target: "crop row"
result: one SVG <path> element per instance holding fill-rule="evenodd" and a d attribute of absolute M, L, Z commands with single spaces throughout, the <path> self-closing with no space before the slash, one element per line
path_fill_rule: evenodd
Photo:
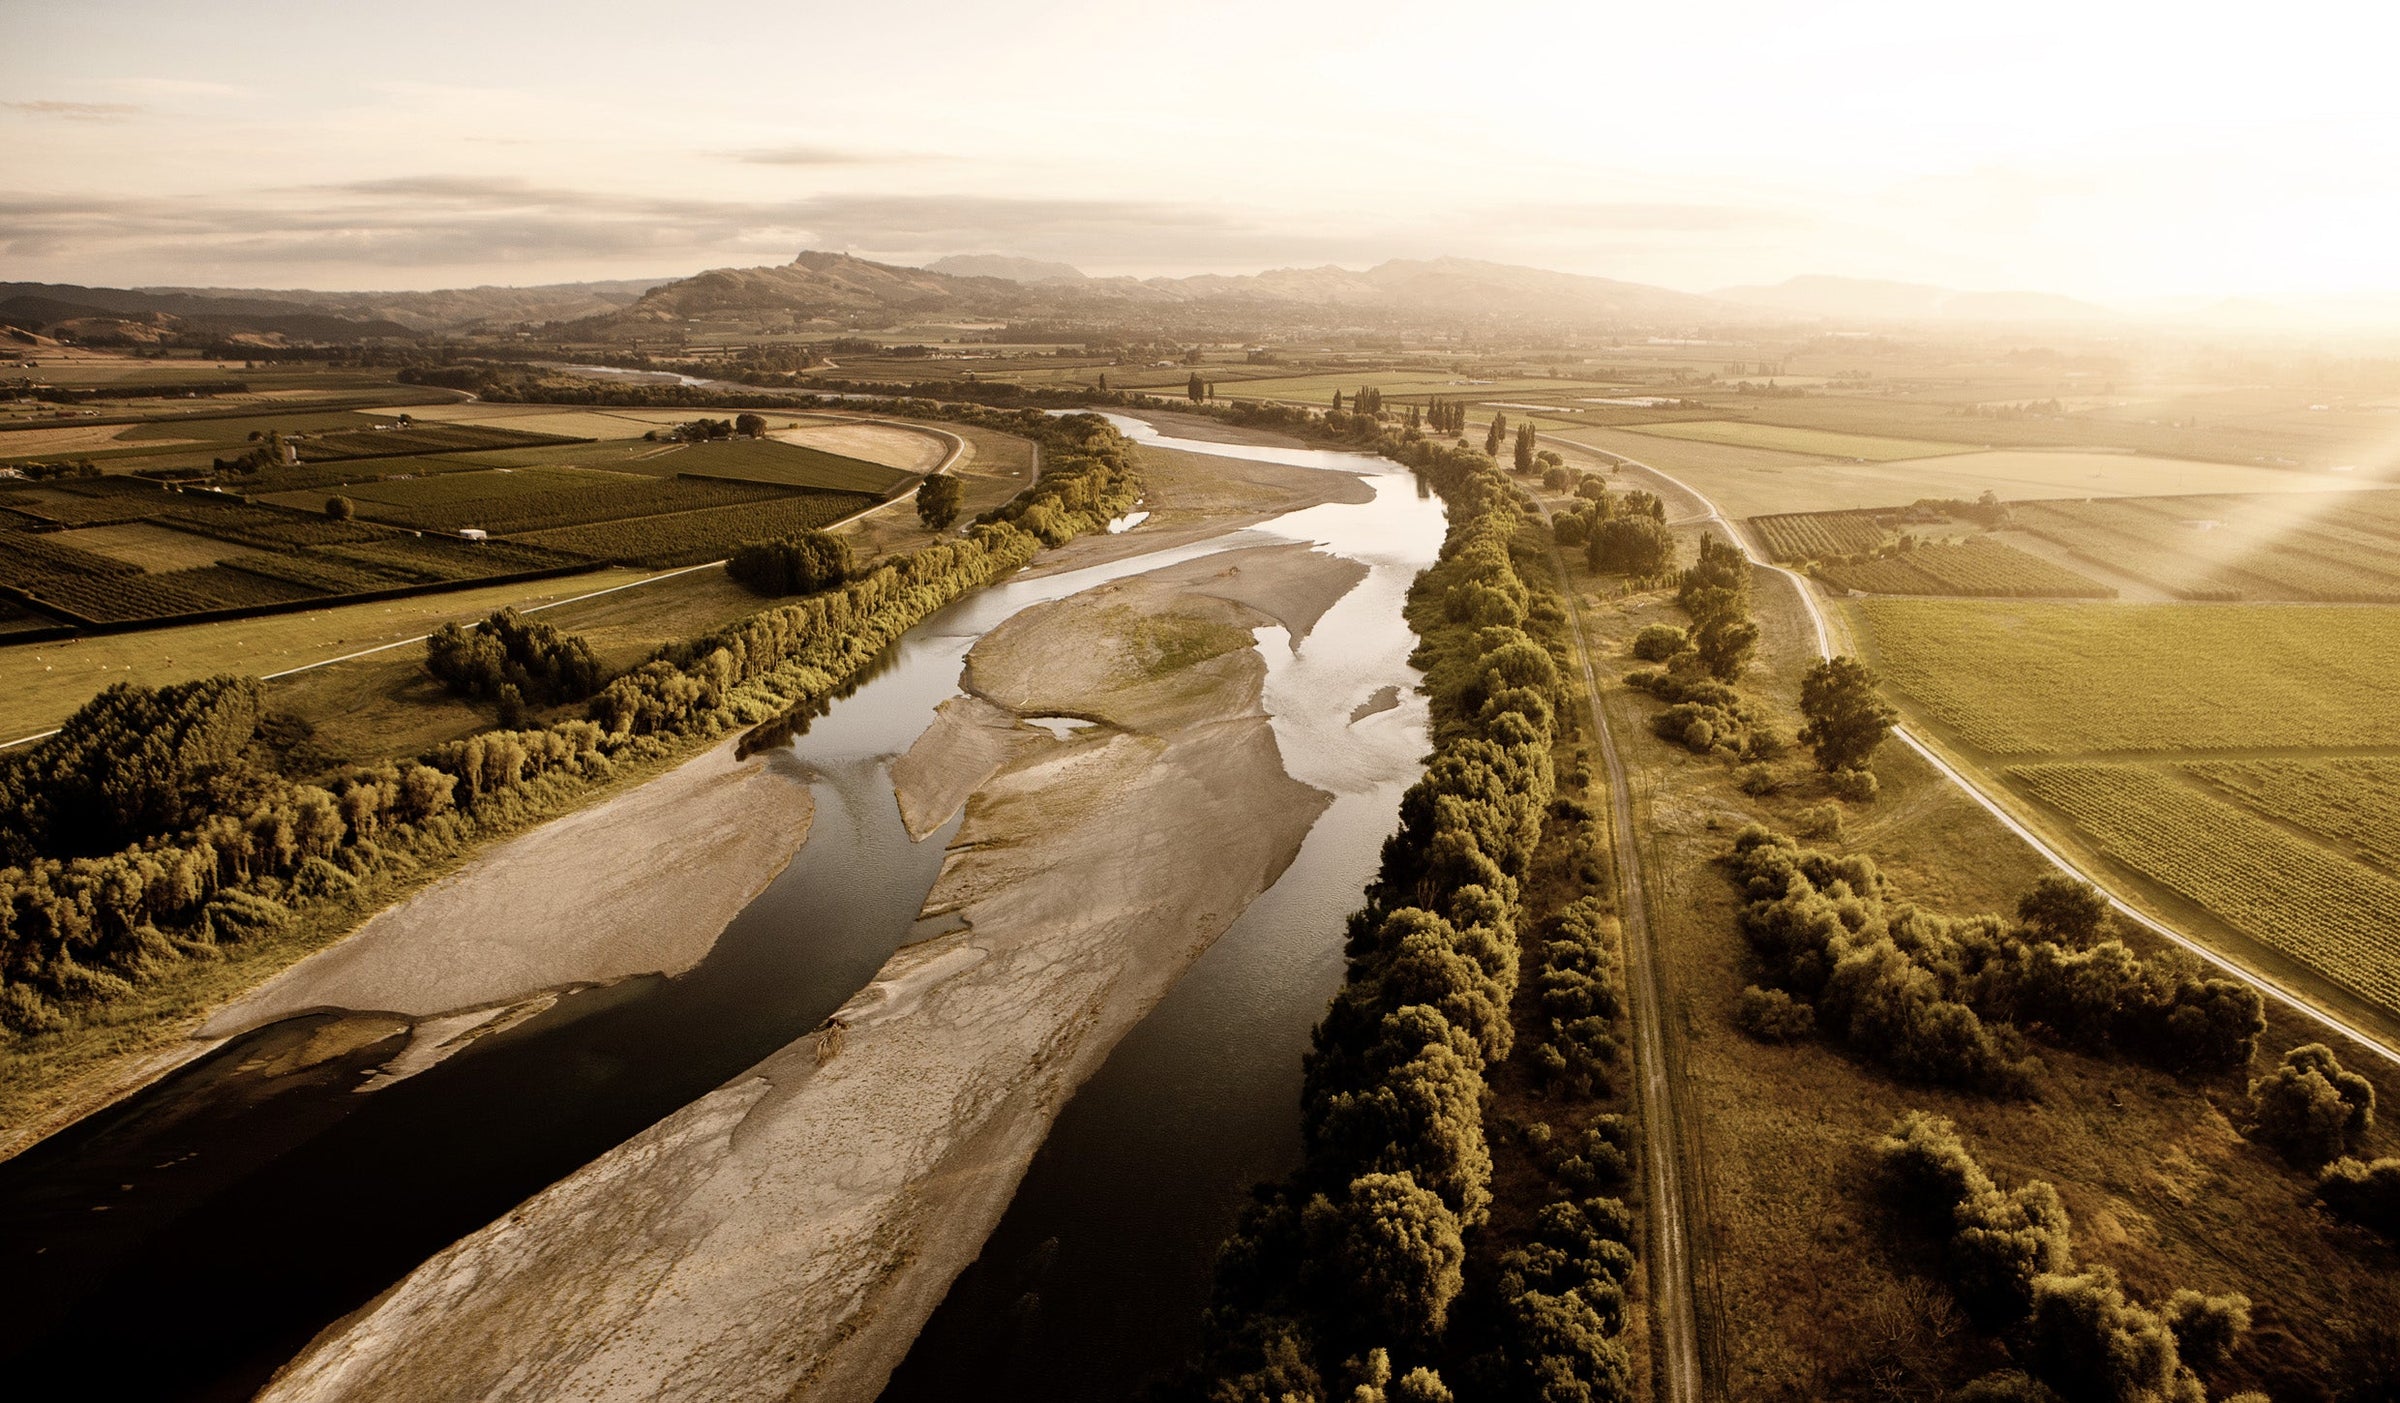
<path fill-rule="evenodd" d="M 150 519 L 156 524 L 260 549 L 281 550 L 375 539 L 391 533 L 381 528 L 358 521 L 337 521 L 318 515 L 241 503 L 205 494 L 183 494 Z"/>
<path fill-rule="evenodd" d="M 2400 611 L 2323 606 L 2110 605 L 1916 599 L 1868 599 L 1856 607 L 1871 636 L 1873 661 L 1886 678 L 1969 744 L 1993 753 L 2018 755 L 2400 745 L 2400 708 L 2390 704 L 2390 678 L 2400 675 Z"/>
<path fill-rule="evenodd" d="M 476 424 L 417 424 L 405 429 L 349 429 L 313 435 L 298 445 L 299 456 L 311 462 L 363 457 L 487 450 L 514 447 L 544 446 L 574 441 L 557 436 Z"/>
<path fill-rule="evenodd" d="M 2183 772 L 2214 785 L 2268 815 L 2354 847 L 2385 868 L 2400 874 L 2400 759 L 2385 757 L 2347 757 L 2338 759 L 2222 761 L 2183 765 Z"/>
<path fill-rule="evenodd" d="M 853 493 L 782 494 L 761 502 L 543 531 L 518 538 L 523 543 L 550 547 L 591 557 L 656 568 L 693 564 L 723 558 L 743 543 L 792 535 L 802 530 L 822 527 L 875 503 L 876 497 Z"/>
<path fill-rule="evenodd" d="M 2258 818 L 2142 766 L 2056 764 L 2019 767 L 2007 772 L 2012 780 L 2071 819 L 2108 855 L 2191 900 L 2232 926 L 2390 1009 L 2400 1010 L 2400 880 L 2289 834 Z"/>
<path fill-rule="evenodd" d="M 2221 499 L 2235 503 L 2225 516 L 2199 517 L 2137 501 L 2020 503 L 2014 510 L 2017 524 L 2093 560 L 2139 576 L 2181 597 L 2197 599 L 2281 598 L 2331 602 L 2400 602 L 2400 558 L 2315 533 L 2272 505 L 2251 499 Z"/>
<path fill-rule="evenodd" d="M 784 495 L 784 489 L 756 484 L 576 473 L 571 484 L 525 490 L 473 481 L 488 478 L 505 485 L 515 474 L 496 471 L 375 484 L 355 491 L 360 515 L 410 528 L 451 531 L 472 527 L 498 534 L 518 534 L 622 519 L 762 502 Z"/>
<path fill-rule="evenodd" d="M 106 556 L 57 543 L 43 534 L 21 531 L 0 531 L 0 582 L 22 588 L 34 580 L 55 575 L 67 575 L 105 578 L 140 574 L 138 566 Z"/>
<path fill-rule="evenodd" d="M 1889 539 L 1889 533 L 1872 512 L 1840 511 L 1757 516 L 1752 519 L 1771 558 L 1791 562 L 1859 554 L 1877 549 Z"/>
<path fill-rule="evenodd" d="M 1973 538 L 1963 542 L 1926 544 L 1901 553 L 1860 563 L 1838 563 L 1816 566 L 1817 573 L 1836 586 L 1867 593 L 2017 597 L 2114 598 L 2116 590 L 2008 545 Z"/>
<path fill-rule="evenodd" d="M 538 545 L 504 541 L 472 543 L 436 538 L 388 537 L 346 545 L 322 547 L 308 553 L 315 558 L 336 560 L 368 573 L 395 574 L 422 583 L 462 582 L 498 575 L 519 573 L 577 563 L 576 556 Z"/>

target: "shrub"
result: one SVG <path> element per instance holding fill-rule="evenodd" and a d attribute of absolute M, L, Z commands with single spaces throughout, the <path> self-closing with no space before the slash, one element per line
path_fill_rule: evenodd
<path fill-rule="evenodd" d="M 1632 656 L 1645 661 L 1663 662 L 1684 650 L 1688 642 L 1687 630 L 1672 625 L 1652 624 L 1644 627 L 1636 635 L 1631 647 Z"/>
<path fill-rule="evenodd" d="M 2162 1313 L 2176 1341 L 2182 1362 L 2197 1370 L 2213 1369 L 2226 1360 L 2248 1334 L 2251 1324 L 2249 1298 L 2238 1293 L 2211 1297 L 2192 1289 L 2176 1290 Z"/>
<path fill-rule="evenodd" d="M 1735 1020 L 1738 1027 L 1760 1041 L 1780 1043 L 1798 1040 L 1813 1035 L 1816 1025 L 1814 1009 L 1806 1002 L 1795 1000 L 1782 990 L 1768 990 L 1752 985 L 1744 990 L 1737 1005 Z"/>
<path fill-rule="evenodd" d="M 2199 1403 L 2202 1391 L 2181 1369 L 2175 1337 L 2159 1316 L 2128 1301 L 2111 1273 L 2099 1270 L 2077 1275 L 2044 1274 L 2035 1281 L 2026 1355 L 2034 1371 L 2069 1403 L 2125 1403 L 2155 1399 Z"/>
<path fill-rule="evenodd" d="M 2297 1160 L 2312 1163 L 2330 1159 L 2357 1144 L 2372 1127 L 2375 1097 L 2373 1086 L 2357 1074 L 2344 1071 L 2330 1047 L 2312 1043 L 2286 1051 L 2276 1071 L 2249 1084 L 2255 1136 Z"/>
<path fill-rule="evenodd" d="M 788 537 L 744 544 L 735 551 L 726 564 L 727 575 L 753 592 L 768 596 L 815 594 L 842 584 L 853 575 L 848 540 L 824 531 L 810 529 Z"/>
<path fill-rule="evenodd" d="M 1794 829 L 1803 836 L 1818 840 L 1838 838 L 1843 830 L 1843 811 L 1832 803 L 1807 806 L 1794 815 Z"/>
<path fill-rule="evenodd" d="M 2389 1237 L 2400 1240 L 2400 1158 L 2386 1157 L 2367 1162 L 2344 1156 L 2325 1167 L 2317 1184 L 2317 1195 L 2327 1208 Z"/>
<path fill-rule="evenodd" d="M 1778 793 L 1782 788 L 1781 780 L 1771 767 L 1762 763 L 1753 763 L 1744 766 L 1737 774 L 1736 783 L 1742 793 L 1755 797 L 1764 797 Z"/>
<path fill-rule="evenodd" d="M 1871 803 L 1879 794 L 1879 782 L 1874 772 L 1864 769 L 1845 769 L 1834 772 L 1831 777 L 1831 786 L 1836 796 L 1848 802 L 1862 804 Z"/>
<path fill-rule="evenodd" d="M 963 484 L 956 478 L 943 473 L 924 478 L 915 495 L 916 510 L 922 524 L 932 530 L 945 531 L 956 521 L 963 503 Z"/>
<path fill-rule="evenodd" d="M 2058 1394 L 2044 1384 L 2021 1371 L 2007 1370 L 1984 1375 L 1950 1395 L 1950 1403 L 2063 1403 Z"/>
<path fill-rule="evenodd" d="M 350 498 L 340 495 L 329 496 L 324 505 L 324 513 L 327 518 L 336 521 L 349 521 L 355 516 L 355 504 Z"/>

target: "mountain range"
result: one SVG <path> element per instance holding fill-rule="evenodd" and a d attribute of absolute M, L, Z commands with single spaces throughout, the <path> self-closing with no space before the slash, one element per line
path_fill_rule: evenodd
<path fill-rule="evenodd" d="M 1388 261 L 1359 271 L 1333 266 L 1174 277 L 1090 276 L 1069 264 L 990 253 L 951 255 L 921 268 L 878 262 L 839 252 L 806 251 L 784 266 L 715 269 L 680 278 L 382 293 L 170 287 L 120 289 L 0 282 L 0 325 L 91 341 L 154 341 L 193 336 L 319 341 L 507 334 L 529 326 L 552 326 L 576 339 L 651 334 L 695 320 L 782 328 L 807 323 L 878 329 L 914 321 L 957 318 L 1143 325 L 1158 329 L 1513 325 L 1649 333 L 1735 328 L 1869 329 L 1924 324 L 2032 327 L 2097 323 L 2123 315 L 2096 304 L 2035 292 L 1965 292 L 1930 285 L 1817 276 L 1695 294 L 1632 282 L 1454 257 Z"/>

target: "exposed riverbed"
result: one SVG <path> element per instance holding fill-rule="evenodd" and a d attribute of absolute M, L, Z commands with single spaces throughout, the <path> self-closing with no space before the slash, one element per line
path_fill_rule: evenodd
<path fill-rule="evenodd" d="M 0 1289 L 10 1305 L 0 1342 L 27 1380 L 71 1375 L 136 1321 L 147 1346 L 126 1384 L 153 1397 L 241 1397 L 331 1317 L 357 1305 L 440 1248 L 807 1033 L 866 984 L 901 943 L 942 929 L 916 921 L 958 820 L 911 841 L 889 770 L 957 688 L 966 649 L 1004 618 L 1110 580 L 1233 548 L 1312 539 L 1368 571 L 1313 622 L 1296 650 L 1271 626 L 1261 693 L 1288 773 L 1333 799 L 1286 870 L 1113 1056 L 1072 1106 L 993 1244 L 998 1255 L 1045 1191 L 1051 1161 L 1094 1164 L 1065 1138 L 1130 1086 L 1125 1114 L 1190 1132 L 1191 1144 L 1160 1138 L 1159 1175 L 1190 1171 L 1199 1188 L 1160 1203 L 1141 1248 L 1051 1277 L 1122 1295 L 1123 1282 L 1160 1282 L 1156 1323 L 1171 1332 L 1188 1313 L 1209 1252 L 1249 1179 L 1281 1170 L 1296 1149 L 1297 1050 L 1337 976 L 1339 929 L 1424 744 L 1421 702 L 1356 712 L 1373 692 L 1410 685 L 1398 593 L 1439 544 L 1440 514 L 1406 475 L 1350 455 L 1293 454 L 1308 464 L 1373 474 L 1373 502 L 1310 508 L 1244 531 L 1076 570 L 1028 575 L 986 591 L 913 630 L 862 685 L 770 763 L 810 783 L 817 811 L 805 847 L 688 973 L 539 993 L 454 1054 L 394 1081 L 412 1027 L 385 1015 L 311 1016 L 269 1025 L 0 1169 Z M 1097 1223 L 1118 1210 L 1070 1187 L 1068 1216 Z M 1044 727 L 1041 745 L 1087 744 L 1079 727 Z M 1264 461 L 1266 450 L 1167 444 Z M 1147 527 L 1105 542 L 1112 554 L 1142 541 Z M 1227 1059 L 1225 1028 L 1255 1029 Z M 919 1353 L 940 1360 L 942 1325 Z"/>

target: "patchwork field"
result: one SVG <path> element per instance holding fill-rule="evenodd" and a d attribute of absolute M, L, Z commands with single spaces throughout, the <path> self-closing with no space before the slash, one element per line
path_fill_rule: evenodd
<path fill-rule="evenodd" d="M 2008 545 L 1977 539 L 1921 544 L 1914 549 L 1862 562 L 1820 565 L 1814 573 L 1837 587 L 1865 593 L 2017 598 L 2112 598 L 2116 590 Z"/>
<path fill-rule="evenodd" d="M 2012 512 L 2014 526 L 2060 546 L 2078 558 L 2134 576 L 2180 599 L 2400 602 L 2400 493 L 2377 491 L 2275 496 L 2186 496 L 2019 504 Z"/>

